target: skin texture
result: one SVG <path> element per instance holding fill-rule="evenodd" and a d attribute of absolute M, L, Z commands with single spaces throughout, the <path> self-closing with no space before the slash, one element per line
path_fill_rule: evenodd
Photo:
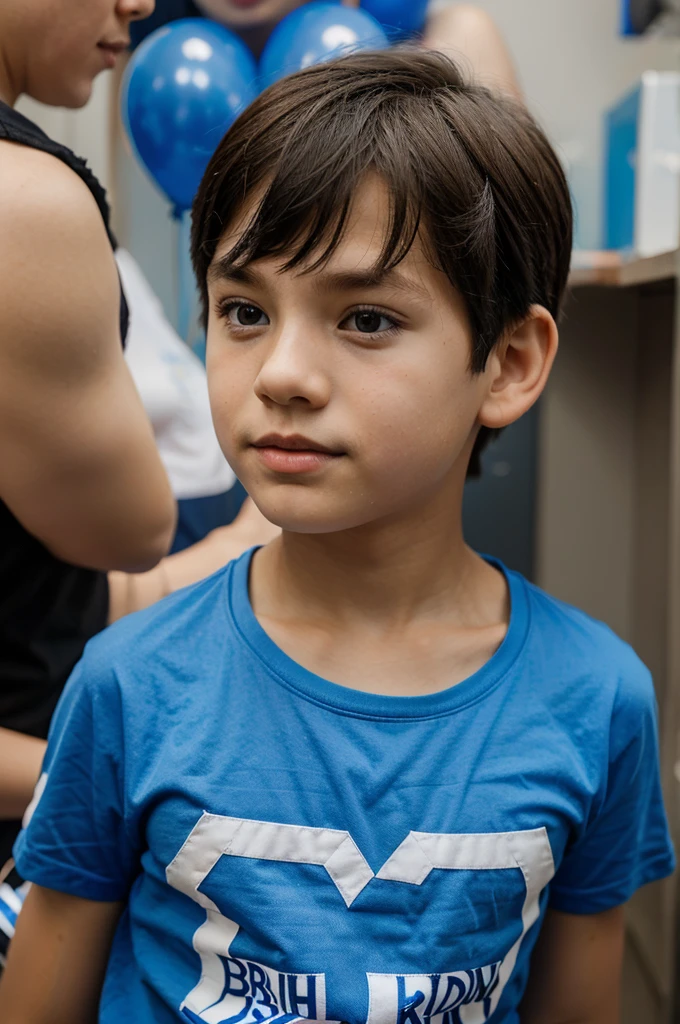
<path fill-rule="evenodd" d="M 115 264 L 99 211 L 87 187 L 68 167 L 46 153 L 0 141 L 0 300 L 3 310 L 0 357 L 0 495 L 23 526 L 57 556 L 71 563 L 104 570 L 151 568 L 167 550 L 174 526 L 174 501 L 154 443 L 152 432 L 124 360 L 118 325 L 120 294 Z"/>
<path fill-rule="evenodd" d="M 3 309 L 3 329 L 0 338 L 0 372 L 5 383 L 0 400 L 0 495 L 26 529 L 63 560 L 98 569 L 146 569 L 155 564 L 167 549 L 174 526 L 174 504 L 146 417 L 124 361 L 119 335 L 120 292 L 114 260 L 99 211 L 86 184 L 58 159 L 36 150 L 4 141 L 0 143 L 0 216 L 4 227 L 0 241 L 0 299 Z M 88 99 L 94 78 L 106 66 L 108 52 L 101 47 L 126 43 L 131 20 L 151 14 L 154 0 L 96 0 L 75 6 L 68 0 L 5 0 L 0 10 L 0 98 L 11 105 L 22 92 L 54 105 L 80 106 Z"/>
<path fill-rule="evenodd" d="M 37 150 L 4 141 L 0 143 L 0 215 L 4 227 L 0 241 L 0 300 L 3 306 L 3 330 L 0 339 L 0 372 L 6 385 L 0 398 L 0 496 L 27 529 L 63 560 L 100 569 L 150 568 L 167 549 L 174 526 L 174 502 L 152 438 L 150 427 L 125 364 L 119 338 L 120 293 L 114 260 L 99 211 L 86 184 L 59 160 Z M 111 52 L 101 48 L 127 42 L 131 20 L 151 14 L 154 0 L 96 0 L 74 7 L 70 0 L 5 0 L 0 11 L 0 98 L 11 105 L 22 92 L 55 105 L 80 106 L 88 99 L 94 78 L 105 67 Z"/>

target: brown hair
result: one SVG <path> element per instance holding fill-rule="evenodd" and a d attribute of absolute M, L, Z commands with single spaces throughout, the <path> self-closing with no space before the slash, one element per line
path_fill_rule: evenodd
<path fill-rule="evenodd" d="M 235 268 L 266 257 L 282 257 L 286 269 L 320 267 L 341 241 L 356 187 L 369 170 L 380 174 L 391 196 L 391 215 L 377 271 L 391 268 L 402 260 L 422 227 L 433 263 L 448 276 L 465 300 L 473 337 L 471 370 L 482 371 L 491 349 L 509 328 L 526 317 L 532 304 L 541 304 L 557 317 L 567 281 L 572 243 L 572 212 L 568 187 L 560 163 L 547 138 L 524 107 L 512 100 L 466 81 L 457 65 L 440 53 L 406 48 L 352 55 L 307 69 L 271 85 L 238 119 L 221 142 L 206 171 L 193 206 L 192 256 L 207 323 L 207 272 L 222 234 L 250 197 L 262 192 L 257 210 L 228 257 Z M 491 433 L 482 427 L 470 469 L 478 472 L 478 457 Z"/>

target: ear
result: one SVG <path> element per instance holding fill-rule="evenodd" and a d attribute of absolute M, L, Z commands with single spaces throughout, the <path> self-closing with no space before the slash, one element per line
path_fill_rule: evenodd
<path fill-rule="evenodd" d="M 558 331 L 552 315 L 543 306 L 533 305 L 527 318 L 514 328 L 499 342 L 490 355 L 483 376 L 487 377 L 488 387 L 478 415 L 479 424 L 492 429 L 500 429 L 514 422 L 532 407 L 543 391 L 552 367 L 558 348 Z"/>

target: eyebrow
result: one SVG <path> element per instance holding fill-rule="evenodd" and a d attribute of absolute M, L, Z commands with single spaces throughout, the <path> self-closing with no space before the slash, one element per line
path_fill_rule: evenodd
<path fill-rule="evenodd" d="M 396 268 L 384 270 L 370 268 L 366 270 L 326 272 L 322 271 L 315 274 L 315 289 L 321 293 L 358 291 L 386 287 L 394 291 L 404 292 L 422 300 L 431 301 L 431 296 L 427 290 L 408 278 Z M 253 287 L 263 287 L 265 283 L 264 279 L 254 268 L 247 266 L 239 267 L 232 264 L 228 256 L 213 261 L 208 271 L 208 278 L 210 282 L 225 280 Z"/>
<path fill-rule="evenodd" d="M 407 293 L 424 300 L 431 301 L 431 295 L 423 288 L 403 274 L 396 268 L 386 270 L 370 269 L 362 271 L 319 273 L 315 285 L 320 292 L 344 292 L 367 290 L 380 287 Z"/>
<path fill-rule="evenodd" d="M 228 256 L 226 256 L 212 262 L 208 269 L 207 276 L 209 282 L 216 282 L 222 280 L 227 280 L 252 286 L 263 285 L 263 278 L 255 271 L 247 267 L 239 267 L 232 264 Z"/>

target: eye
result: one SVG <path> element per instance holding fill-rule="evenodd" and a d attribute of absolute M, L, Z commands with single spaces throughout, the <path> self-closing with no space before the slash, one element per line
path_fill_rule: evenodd
<path fill-rule="evenodd" d="M 266 314 L 258 307 L 252 303 L 232 301 L 221 305 L 220 310 L 220 315 L 226 319 L 233 326 L 246 328 L 264 326 L 269 324 L 269 320 Z"/>
<path fill-rule="evenodd" d="M 399 329 L 399 325 L 395 319 L 383 313 L 379 310 L 371 308 L 364 308 L 352 312 L 343 322 L 342 326 L 361 334 L 387 334 Z"/>

